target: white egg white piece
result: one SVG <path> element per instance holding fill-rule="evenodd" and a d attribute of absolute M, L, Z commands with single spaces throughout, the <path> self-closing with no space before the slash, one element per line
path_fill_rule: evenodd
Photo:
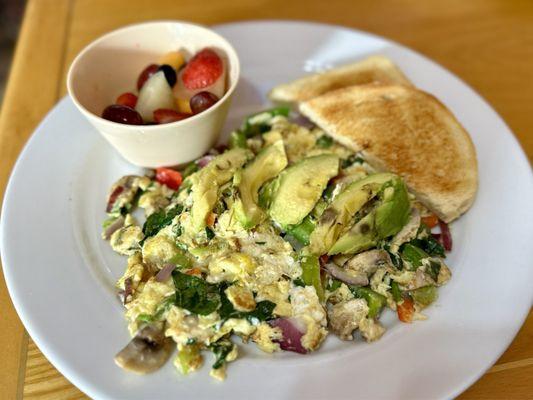
<path fill-rule="evenodd" d="M 143 86 L 140 91 L 136 107 L 136 109 L 142 117 L 145 122 L 153 122 L 154 120 L 153 112 L 158 109 L 168 109 L 177 110 L 172 89 L 169 85 L 166 79 L 163 71 L 159 71 L 150 77 Z"/>

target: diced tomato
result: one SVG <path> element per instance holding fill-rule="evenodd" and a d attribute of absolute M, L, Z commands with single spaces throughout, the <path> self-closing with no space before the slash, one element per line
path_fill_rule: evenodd
<path fill-rule="evenodd" d="M 412 322 L 414 311 L 414 304 L 411 298 L 404 298 L 402 302 L 397 304 L 397 312 L 399 320 L 403 322 L 408 323 Z"/>
<path fill-rule="evenodd" d="M 130 108 L 134 109 L 137 103 L 137 99 L 138 99 L 136 95 L 130 92 L 128 92 L 121 94 L 116 100 L 116 104 L 130 107 Z"/>
<path fill-rule="evenodd" d="M 169 168 L 165 168 L 161 167 L 156 169 L 156 175 L 155 177 L 156 181 L 170 188 L 170 189 L 177 190 L 180 186 L 182 182 L 182 178 L 181 173 L 177 171 Z"/>
<path fill-rule="evenodd" d="M 212 227 L 214 226 L 217 215 L 217 214 L 216 214 L 212 212 L 207 216 L 206 221 L 207 226 Z"/>
<path fill-rule="evenodd" d="M 189 269 L 183 272 L 186 274 L 198 277 L 201 277 L 202 274 L 200 269 L 196 267 Z"/>
<path fill-rule="evenodd" d="M 430 229 L 438 225 L 439 221 L 438 217 L 436 215 L 432 214 L 431 215 L 424 217 L 422 217 L 422 222 Z"/>
<path fill-rule="evenodd" d="M 329 261 L 329 256 L 326 254 L 323 255 L 319 257 L 320 264 L 321 266 L 325 264 Z"/>

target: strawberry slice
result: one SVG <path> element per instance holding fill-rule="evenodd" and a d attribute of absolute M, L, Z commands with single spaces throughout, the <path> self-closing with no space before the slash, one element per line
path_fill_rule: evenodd
<path fill-rule="evenodd" d="M 189 114 L 177 112 L 171 109 L 158 109 L 153 112 L 154 121 L 158 124 L 162 124 L 169 123 L 182 120 L 187 118 L 193 114 Z"/>
<path fill-rule="evenodd" d="M 216 82 L 219 79 L 223 72 L 224 67 L 221 59 L 213 50 L 206 48 L 197 53 L 187 64 L 184 68 L 182 75 L 182 80 L 185 87 L 190 90 L 202 89 L 210 86 Z"/>

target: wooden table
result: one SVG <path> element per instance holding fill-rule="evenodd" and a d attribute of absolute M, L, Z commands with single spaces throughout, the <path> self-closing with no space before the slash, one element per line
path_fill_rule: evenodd
<path fill-rule="evenodd" d="M 29 0 L 0 117 L 0 185 L 2 193 L 14 162 L 27 139 L 41 119 L 65 93 L 65 75 L 71 61 L 81 48 L 100 35 L 125 24 L 154 19 L 177 19 L 212 24 L 251 19 L 298 19 L 340 24 L 376 33 L 404 44 L 432 58 L 465 80 L 487 99 L 504 118 L 518 137 L 531 161 L 533 153 L 533 1 L 484 0 L 424 1 L 324 1 L 304 0 L 300 1 L 234 0 L 219 1 L 171 0 L 155 1 L 113 0 Z M 0 398 L 74 399 L 86 397 L 55 370 L 27 335 L 11 304 L 4 281 L 0 278 L 0 304 L 2 312 L 0 335 L 0 347 L 2 351 L 2 372 L 0 376 Z M 492 368 L 474 385 L 462 395 L 462 399 L 518 399 L 533 398 L 533 313 L 529 317 L 511 346 Z"/>

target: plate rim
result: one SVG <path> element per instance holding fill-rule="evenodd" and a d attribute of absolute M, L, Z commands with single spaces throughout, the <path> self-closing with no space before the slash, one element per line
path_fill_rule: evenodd
<path fill-rule="evenodd" d="M 47 113 L 30 135 L 12 168 L 5 190 L 2 202 L 0 225 L 0 244 L 3 272 L 10 297 L 16 311 L 25 328 L 35 342 L 46 357 L 68 380 L 84 392 L 103 397 L 108 396 L 82 378 L 78 379 L 63 362 L 60 356 L 56 357 L 53 352 L 49 351 L 46 338 L 39 335 L 34 335 L 34 327 L 18 297 L 14 295 L 16 291 L 8 264 L 4 260 L 10 256 L 6 256 L 5 232 L 6 228 L 4 216 L 8 207 L 8 201 L 12 194 L 15 177 L 22 164 L 27 157 L 31 145 L 36 139 L 36 134 L 50 119 L 54 118 L 54 111 L 69 101 L 68 95 L 60 99 Z M 518 161 L 528 167 L 529 177 L 533 179 L 533 172 L 528 158 L 520 142 L 507 123 L 487 100 L 467 83 L 455 74 L 421 53 L 386 37 L 343 25 L 310 21 L 283 19 L 252 19 L 247 20 L 210 25 L 215 29 L 227 27 L 235 27 L 244 25 L 271 24 L 280 24 L 308 26 L 321 26 L 336 30 L 342 30 L 384 41 L 404 51 L 416 54 L 434 67 L 452 76 L 481 101 L 499 120 L 506 128 L 508 132 L 503 133 L 508 137 L 510 136 L 520 158 Z M 489 370 L 508 348 L 523 325 L 531 310 L 526 310 L 520 318 L 521 323 L 513 329 L 513 334 L 510 340 L 506 342 L 504 347 L 486 368 L 482 368 L 477 374 L 473 374 L 467 379 L 463 380 L 464 384 L 448 391 L 453 398 L 467 389 Z M 530 308 L 533 301 L 533 292 L 530 301 Z M 165 20 L 172 23 L 172 20 Z"/>

